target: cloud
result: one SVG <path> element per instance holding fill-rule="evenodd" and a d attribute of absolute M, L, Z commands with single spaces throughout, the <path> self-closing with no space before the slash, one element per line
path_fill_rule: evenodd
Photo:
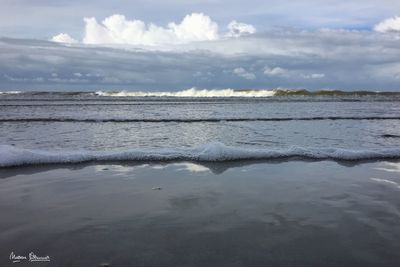
<path fill-rule="evenodd" d="M 204 41 L 207 40 L 214 40 L 218 38 L 218 27 L 217 23 L 213 22 L 211 18 L 201 13 L 192 13 L 191 15 L 187 15 L 180 24 L 170 23 L 169 22 L 168 27 L 172 30 L 174 34 L 180 42 Z"/>
<path fill-rule="evenodd" d="M 172 22 L 166 27 L 160 27 L 153 24 L 147 24 L 140 20 L 128 20 L 122 15 L 112 15 L 103 20 L 101 24 L 94 18 L 85 18 L 85 35 L 82 43 L 91 44 L 120 44 L 143 45 L 177 44 L 198 41 L 214 40 L 218 38 L 218 25 L 207 16 L 201 13 L 194 13 L 185 16 L 181 23 L 177 24 Z"/>
<path fill-rule="evenodd" d="M 269 68 L 271 67 L 266 66 L 265 68 L 264 66 L 264 71 L 263 73 L 268 76 L 282 76 L 287 74 L 288 72 L 287 70 L 279 67 Z"/>
<path fill-rule="evenodd" d="M 2 76 L 7 80 L 13 82 L 43 82 L 44 80 L 44 78 L 42 77 L 28 77 L 30 78 L 22 77 L 16 77 L 10 76 L 6 74 L 6 75 Z"/>
<path fill-rule="evenodd" d="M 293 27 L 298 29 L 313 30 L 325 27 L 334 28 L 359 29 L 370 29 L 380 18 L 390 17 L 400 14 L 400 0 L 353 0 L 349 1 L 329 0 L 322 5 L 316 0 L 299 0 L 295 1 L 269 0 L 249 0 L 245 2 L 240 0 L 209 0 L 205 1 L 195 0 L 173 0 L 169 1 L 155 0 L 118 1 L 102 0 L 91 1 L 67 0 L 60 0 L 56 1 L 44 0 L 31 1 L 27 0 L 3 0 L 0 10 L 0 31 L 2 36 L 25 38 L 37 38 L 41 36 L 50 36 L 54 33 L 65 32 L 77 37 L 82 34 L 81 19 L 90 15 L 99 19 L 112 14 L 123 14 L 128 18 L 141 18 L 162 26 L 171 21 L 175 21 L 192 11 L 200 10 L 206 14 L 212 14 L 213 20 L 218 22 L 243 19 L 252 24 L 257 25 L 258 32 L 270 29 L 275 26 L 289 28 Z M 225 25 L 221 25 L 221 30 L 225 30 Z"/>
<path fill-rule="evenodd" d="M 228 24 L 228 28 L 229 32 L 227 34 L 228 37 L 239 37 L 243 35 L 256 33 L 256 30 L 254 26 L 249 24 L 237 22 L 238 21 L 234 20 Z"/>
<path fill-rule="evenodd" d="M 218 38 L 218 25 L 207 16 L 201 13 L 193 13 L 185 16 L 181 23 L 177 24 L 173 22 L 169 23 L 166 27 L 161 27 L 151 23 L 147 24 L 140 20 L 129 20 L 123 15 L 115 14 L 106 18 L 99 24 L 95 17 L 84 18 L 85 24 L 85 34 L 83 39 L 83 43 L 88 44 L 118 44 L 141 45 L 177 44 L 198 41 L 214 40 Z"/>
<path fill-rule="evenodd" d="M 246 71 L 244 68 L 240 67 L 239 68 L 235 68 L 233 71 L 233 73 L 237 75 L 239 77 L 241 77 L 248 80 L 252 80 L 256 79 L 256 75 L 253 73 Z"/>
<path fill-rule="evenodd" d="M 384 33 L 387 32 L 400 32 L 400 17 L 396 16 L 397 17 L 389 18 L 381 22 L 374 26 L 374 30 L 378 32 Z"/>
<path fill-rule="evenodd" d="M 111 47 L 87 45 L 79 43 L 72 46 L 58 43 L 36 40 L 0 38 L 0 88 L 11 90 L 25 90 L 29 89 L 44 90 L 66 89 L 77 90 L 180 90 L 193 87 L 202 88 L 254 88 L 259 89 L 283 87 L 287 88 L 367 90 L 399 90 L 400 66 L 400 50 L 398 34 L 386 34 L 364 31 L 298 31 L 284 29 L 234 38 L 220 38 L 216 40 L 193 42 L 177 45 L 147 46 L 143 47 L 129 46 L 115 46 Z"/>
<path fill-rule="evenodd" d="M 51 38 L 51 41 L 55 42 L 64 43 L 77 43 L 78 41 L 74 39 L 69 35 L 65 33 L 61 33 L 57 35 L 56 35 Z"/>
<path fill-rule="evenodd" d="M 200 41 L 207 41 L 220 39 L 221 35 L 219 32 L 217 23 L 213 21 L 210 17 L 202 13 L 194 13 L 186 15 L 180 23 L 171 22 L 165 27 L 158 26 L 152 23 L 147 24 L 143 21 L 139 20 L 129 20 L 124 15 L 116 14 L 107 17 L 99 23 L 95 17 L 90 17 L 84 18 L 85 26 L 83 43 L 88 44 L 121 44 L 143 46 L 152 46 L 182 44 Z M 233 37 L 237 37 L 244 35 L 252 34 L 256 32 L 255 26 L 248 24 L 232 21 L 228 26 L 229 32 L 224 36 Z M 50 39 L 56 42 L 75 43 L 76 41 L 67 34 L 62 33 Z"/>
<path fill-rule="evenodd" d="M 311 74 L 307 74 L 301 75 L 306 79 L 321 79 L 325 77 L 325 74 L 323 73 L 315 73 Z"/>

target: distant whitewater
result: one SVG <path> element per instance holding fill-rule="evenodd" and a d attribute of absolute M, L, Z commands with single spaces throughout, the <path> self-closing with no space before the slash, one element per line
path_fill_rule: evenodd
<path fill-rule="evenodd" d="M 141 91 L 133 92 L 124 91 L 118 92 L 107 92 L 99 91 L 94 94 L 101 96 L 124 97 L 183 97 L 194 98 L 198 97 L 202 98 L 221 97 L 270 97 L 275 95 L 276 91 L 272 90 L 236 90 L 232 89 L 210 90 L 205 89 L 201 90 L 193 88 L 185 90 L 174 92 L 145 92 Z"/>
<path fill-rule="evenodd" d="M 0 91 L 0 95 L 12 95 L 21 94 L 24 92 L 20 91 Z"/>
<path fill-rule="evenodd" d="M 400 92 L 361 91 L 322 90 L 314 91 L 303 89 L 215 89 L 206 89 L 190 88 L 190 89 L 179 91 L 96 91 L 92 92 L 82 91 L 31 91 L 27 92 L 19 91 L 6 91 L 0 92 L 0 97 L 11 98 L 69 98 L 74 99 L 95 97 L 106 98 L 194 98 L 265 98 L 263 99 L 285 98 L 291 100 L 301 100 L 305 98 L 309 98 L 313 99 L 320 98 L 327 99 L 331 98 L 336 99 L 345 98 L 349 99 L 386 100 L 400 99 Z"/>
<path fill-rule="evenodd" d="M 317 96 L 321 97 L 338 96 L 336 97 L 345 96 L 361 97 L 370 96 L 400 96 L 400 92 L 359 91 L 322 90 L 315 91 L 311 91 L 303 89 L 298 90 L 282 89 L 265 90 L 247 89 L 238 90 L 236 89 L 216 89 L 212 90 L 191 88 L 186 90 L 180 91 L 163 92 L 129 91 L 110 92 L 104 91 L 99 91 L 95 92 L 95 95 L 109 97 L 175 97 L 198 98 L 208 98 L 219 97 L 228 98 L 237 97 L 242 98 L 246 97 L 253 98 L 280 97 L 289 96 L 304 96 L 313 97 Z"/>

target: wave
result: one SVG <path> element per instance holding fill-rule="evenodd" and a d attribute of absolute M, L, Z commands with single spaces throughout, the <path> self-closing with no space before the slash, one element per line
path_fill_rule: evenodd
<path fill-rule="evenodd" d="M 200 97 L 200 98 L 223 97 L 270 97 L 275 95 L 275 90 L 244 90 L 224 89 L 216 90 L 198 89 L 192 88 L 187 90 L 172 92 L 146 92 L 142 91 L 132 92 L 125 91 L 115 92 L 107 92 L 99 91 L 94 93 L 99 96 L 114 97 L 178 97 L 195 98 Z"/>
<path fill-rule="evenodd" d="M 100 91 L 93 93 L 96 95 L 106 97 L 175 97 L 198 98 L 223 97 L 227 98 L 234 97 L 250 97 L 254 98 L 259 97 L 280 97 L 289 96 L 296 97 L 294 96 L 307 97 L 363 97 L 384 96 L 382 97 L 400 96 L 400 92 L 389 92 L 367 91 L 352 91 L 330 90 L 325 90 L 311 91 L 304 89 L 297 90 L 287 89 L 260 90 L 252 89 L 245 89 L 241 90 L 233 89 L 218 89 L 213 90 L 192 88 L 187 90 L 172 92 L 167 91 L 163 92 L 150 92 L 140 91 L 134 92 L 128 91 L 110 92 Z"/>
<path fill-rule="evenodd" d="M 292 90 L 276 89 L 274 96 L 308 96 L 313 97 L 317 96 L 322 97 L 369 97 L 380 96 L 387 97 L 400 96 L 400 92 L 378 91 L 352 91 L 330 90 L 325 90 L 311 91 L 304 89 L 296 90 Z"/>
<path fill-rule="evenodd" d="M 258 160 L 289 159 L 293 158 L 300 159 L 308 159 L 323 160 L 327 159 L 336 160 L 356 161 L 367 160 L 394 159 L 400 159 L 400 148 L 364 150 L 355 150 L 336 148 L 305 148 L 296 146 L 286 149 L 270 149 L 262 148 L 258 149 L 227 146 L 220 143 L 212 143 L 192 148 L 156 148 L 152 149 L 140 148 L 123 151 L 107 151 L 103 152 L 97 151 L 48 151 L 18 148 L 13 146 L 5 145 L 0 145 L 0 167 L 7 167 L 28 165 L 72 163 L 124 161 L 133 162 L 166 161 L 183 161 L 206 162 L 224 162 L 244 160 Z"/>
<path fill-rule="evenodd" d="M 0 91 L 0 95 L 13 95 L 20 94 L 23 92 L 19 91 Z"/>
<path fill-rule="evenodd" d="M 335 120 L 400 120 L 400 117 L 388 117 L 370 116 L 366 117 L 352 116 L 327 116 L 325 117 L 282 117 L 260 118 L 192 118 L 156 118 L 152 119 L 130 118 L 79 118 L 67 117 L 53 118 L 49 117 L 37 118 L 6 118 L 0 119 L 0 123 L 3 122 L 85 122 L 90 123 L 103 122 L 126 123 L 132 122 L 159 123 L 175 122 L 180 123 L 212 122 L 243 122 L 250 121 L 248 122 L 265 121 L 312 121 Z"/>
<path fill-rule="evenodd" d="M 190 88 L 190 89 L 179 91 L 161 91 L 157 92 L 147 91 L 97 91 L 93 92 L 87 91 L 29 91 L 25 92 L 19 91 L 6 91 L 0 92 L 0 95 L 6 98 L 15 97 L 28 97 L 29 100 L 50 98 L 51 99 L 77 99 L 81 100 L 87 98 L 100 98 L 106 100 L 109 98 L 124 98 L 122 97 L 132 98 L 195 98 L 279 98 L 295 100 L 320 98 L 326 100 L 331 98 L 336 100 L 345 99 L 363 99 L 372 100 L 376 98 L 381 99 L 386 101 L 390 100 L 395 101 L 400 98 L 400 92 L 359 91 L 325 90 L 312 91 L 304 89 L 226 89 L 204 89 Z"/>

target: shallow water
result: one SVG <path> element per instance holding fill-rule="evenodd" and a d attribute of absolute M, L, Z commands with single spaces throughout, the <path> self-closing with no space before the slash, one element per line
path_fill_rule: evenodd
<path fill-rule="evenodd" d="M 347 149 L 346 156 L 354 152 L 361 154 L 380 150 L 384 154 L 390 154 L 392 158 L 399 158 L 400 154 L 386 151 L 399 148 L 400 142 L 400 103 L 396 97 L 358 96 L 334 96 L 312 97 L 308 96 L 254 97 L 207 97 L 121 97 L 99 96 L 93 93 L 70 94 L 62 93 L 21 93 L 0 95 L 0 144 L 13 146 L 20 149 L 26 148 L 60 153 L 79 150 L 107 152 L 114 151 L 125 151 L 139 148 L 156 150 L 160 148 L 167 148 L 174 153 L 176 149 L 187 147 L 193 148 L 219 144 L 212 152 L 230 153 L 228 150 L 218 149 L 224 146 L 242 149 L 289 150 L 294 146 L 304 149 Z M 8 153 L 11 149 L 2 149 L 2 154 Z"/>
<path fill-rule="evenodd" d="M 105 261 L 112 266 L 334 266 L 380 266 L 397 267 L 400 262 L 400 166 L 398 162 L 382 162 L 358 164 L 350 166 L 330 161 L 309 162 L 295 161 L 283 161 L 275 163 L 260 163 L 248 164 L 216 163 L 202 165 L 188 162 L 147 164 L 66 165 L 56 168 L 34 166 L 0 170 L 0 212 L 5 215 L 0 221 L 0 266 L 14 266 L 8 258 L 12 251 L 17 255 L 27 255 L 30 251 L 39 256 L 50 256 L 50 264 L 35 263 L 35 266 L 98 266 Z M 19 266 L 30 266 L 34 263 L 23 261 Z"/>

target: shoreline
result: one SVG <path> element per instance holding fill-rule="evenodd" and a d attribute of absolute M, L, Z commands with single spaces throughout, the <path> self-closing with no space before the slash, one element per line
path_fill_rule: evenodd
<path fill-rule="evenodd" d="M 134 167 L 158 165 L 163 166 L 179 164 L 191 164 L 201 166 L 207 169 L 216 176 L 232 168 L 266 164 L 264 165 L 288 163 L 309 163 L 328 162 L 337 164 L 344 167 L 352 167 L 367 164 L 392 163 L 400 165 L 400 159 L 394 158 L 352 160 L 322 159 L 305 158 L 293 156 L 288 158 L 284 157 L 280 158 L 264 159 L 250 159 L 240 160 L 242 159 L 223 161 L 201 161 L 179 160 L 148 160 L 132 161 L 126 160 L 94 161 L 85 161 L 73 163 L 69 162 L 59 163 L 45 163 L 21 165 L 15 165 L 3 167 L 0 167 L 0 179 L 11 177 L 16 175 L 27 174 L 32 174 L 60 169 L 69 169 L 73 170 L 80 169 L 87 167 L 98 166 L 117 166 Z"/>

